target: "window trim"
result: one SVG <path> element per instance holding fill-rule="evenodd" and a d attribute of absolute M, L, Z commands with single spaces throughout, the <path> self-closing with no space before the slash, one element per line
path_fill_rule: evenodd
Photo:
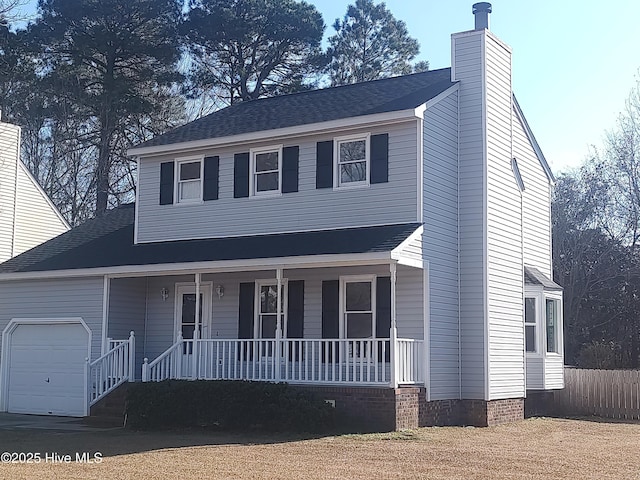
<path fill-rule="evenodd" d="M 249 197 L 259 197 L 282 196 L 282 180 L 283 158 L 283 144 L 272 145 L 261 147 L 251 148 L 249 154 L 250 163 L 249 170 Z M 256 191 L 257 182 L 256 181 L 256 175 L 261 174 L 256 172 L 256 155 L 271 152 L 278 152 L 278 189 L 261 192 Z"/>
<path fill-rule="evenodd" d="M 376 289 L 377 279 L 377 275 L 373 274 L 369 275 L 354 275 L 340 276 L 339 281 L 339 339 L 350 339 L 347 337 L 346 312 L 346 283 L 371 282 L 371 299 L 372 321 L 372 340 L 377 339 L 376 324 L 377 307 L 376 302 L 377 294 Z"/>
<path fill-rule="evenodd" d="M 260 314 L 260 295 L 261 287 L 266 286 L 277 286 L 277 279 L 270 278 L 272 279 L 261 279 L 255 280 L 254 319 L 253 329 L 254 339 L 261 339 L 263 338 L 261 334 Z M 288 331 L 288 278 L 281 278 L 282 294 L 282 309 L 281 313 L 282 317 L 281 321 L 282 331 L 282 338 L 286 340 Z"/>
<path fill-rule="evenodd" d="M 333 168 L 334 172 L 333 185 L 333 190 L 370 187 L 371 161 L 371 148 L 370 141 L 371 133 L 367 131 L 367 133 L 336 137 L 333 138 L 333 145 L 334 149 L 333 160 Z M 348 182 L 344 184 L 341 184 L 340 179 L 340 144 L 353 141 L 361 141 L 365 141 L 366 180 L 357 182 Z"/>
<path fill-rule="evenodd" d="M 539 311 L 539 294 L 525 294 L 525 301 L 523 306 L 524 322 L 524 343 L 525 353 L 529 356 L 539 356 L 540 352 L 539 325 L 538 317 Z M 527 326 L 531 327 L 532 325 L 534 328 L 534 337 L 535 347 L 533 351 L 528 351 L 526 345 L 526 330 Z M 534 319 L 533 323 L 527 322 L 526 315 L 526 299 L 534 299 Z"/>
<path fill-rule="evenodd" d="M 525 311 L 524 299 L 522 312 L 523 318 L 523 347 L 527 357 L 536 357 L 540 358 L 553 357 L 562 357 L 564 354 L 563 323 L 563 294 L 552 291 L 546 291 L 540 286 L 526 286 L 523 298 L 535 298 L 536 302 L 536 352 L 526 352 Z M 559 302 L 557 321 L 556 352 L 547 352 L 547 345 L 546 310 L 546 300 L 554 300 Z"/>
<path fill-rule="evenodd" d="M 545 356 L 556 357 L 563 355 L 564 342 L 563 337 L 563 300 L 561 295 L 549 293 L 544 293 L 544 307 L 543 322 L 545 342 L 544 343 L 544 350 Z M 547 350 L 547 342 L 548 340 L 547 335 L 546 312 L 546 304 L 548 300 L 557 302 L 557 307 L 555 343 L 556 351 L 552 352 Z"/>
<path fill-rule="evenodd" d="M 194 156 L 190 157 L 182 157 L 174 159 L 174 205 L 190 205 L 203 203 L 204 179 L 204 156 Z M 190 199 L 180 200 L 180 165 L 184 163 L 194 163 L 199 161 L 200 167 L 200 175 L 199 179 L 200 185 L 200 191 L 198 199 Z"/>

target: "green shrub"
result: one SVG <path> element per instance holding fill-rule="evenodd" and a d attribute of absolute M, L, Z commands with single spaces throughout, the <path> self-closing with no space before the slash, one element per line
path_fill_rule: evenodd
<path fill-rule="evenodd" d="M 141 429 L 163 429 L 203 427 L 232 431 L 261 430 L 265 431 L 310 432 L 321 432 L 331 430 L 335 423 L 334 409 L 323 401 L 314 397 L 310 394 L 290 387 L 286 384 L 240 381 L 198 381 L 169 380 L 161 382 L 135 383 L 129 387 L 127 401 L 127 422 L 130 427 Z"/>

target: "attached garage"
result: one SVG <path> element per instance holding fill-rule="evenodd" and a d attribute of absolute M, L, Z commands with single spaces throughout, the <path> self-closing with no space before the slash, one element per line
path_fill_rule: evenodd
<path fill-rule="evenodd" d="M 3 380 L 2 384 L 3 402 L 3 410 L 12 413 L 71 416 L 83 416 L 87 414 L 87 381 L 85 367 L 86 360 L 90 354 L 90 331 L 82 319 L 13 319 L 3 332 L 2 366 Z"/>

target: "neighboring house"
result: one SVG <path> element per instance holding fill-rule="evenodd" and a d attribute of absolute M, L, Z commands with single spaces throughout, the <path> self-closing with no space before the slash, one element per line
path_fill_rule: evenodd
<path fill-rule="evenodd" d="M 0 266 L 0 328 L 4 328 L 1 358 L 0 411 L 82 415 L 122 380 L 158 381 L 169 378 L 231 379 L 290 382 L 388 429 L 429 424 L 493 424 L 523 417 L 524 399 L 563 386 L 562 291 L 551 279 L 550 200 L 553 176 L 512 93 L 511 50 L 488 30 L 488 12 L 478 5 L 475 30 L 452 35 L 452 67 L 400 77 L 240 103 L 166 133 L 129 151 L 138 159 L 139 183 L 135 205 L 120 207 Z"/>
<path fill-rule="evenodd" d="M 30 249 L 68 230 L 69 226 L 26 167 L 19 159 L 20 141 L 20 127 L 0 121 L 0 262 L 5 261 Z"/>

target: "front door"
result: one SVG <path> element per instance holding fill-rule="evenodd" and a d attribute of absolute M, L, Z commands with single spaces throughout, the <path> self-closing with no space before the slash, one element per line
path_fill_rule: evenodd
<path fill-rule="evenodd" d="M 177 285 L 176 292 L 176 322 L 175 335 L 176 339 L 179 332 L 182 334 L 182 338 L 186 340 L 190 340 L 194 338 L 195 333 L 197 330 L 199 338 L 209 338 L 209 333 L 211 322 L 211 292 L 212 284 L 209 282 L 202 282 L 200 289 L 200 311 L 199 320 L 196 326 L 196 289 L 194 284 L 189 284 Z M 185 353 L 191 353 L 191 346 L 185 346 Z"/>

